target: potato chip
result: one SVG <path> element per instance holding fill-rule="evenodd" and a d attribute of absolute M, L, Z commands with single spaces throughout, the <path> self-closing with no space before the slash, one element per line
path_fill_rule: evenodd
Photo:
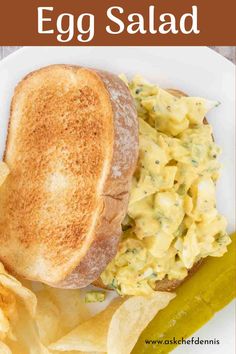
<path fill-rule="evenodd" d="M 1 339 L 5 338 L 5 337 L 8 333 L 10 329 L 10 325 L 9 321 L 4 312 L 0 307 L 0 337 Z"/>
<path fill-rule="evenodd" d="M 10 171 L 9 170 L 9 169 L 6 163 L 2 161 L 0 161 L 0 187 L 3 184 Z"/>
<path fill-rule="evenodd" d="M 33 319 L 36 313 L 37 298 L 30 290 L 23 286 L 20 282 L 5 271 L 4 267 L 0 262 L 0 339 L 2 340 L 0 349 L 1 349 L 0 353 L 25 354 L 49 354 L 50 352 L 42 344 L 39 340 L 39 338 L 35 323 Z"/>
<path fill-rule="evenodd" d="M 2 342 L 0 340 L 0 353 L 3 354 L 12 354 L 12 352 L 8 346 Z"/>
<path fill-rule="evenodd" d="M 107 335 L 109 327 L 112 317 L 114 313 L 125 300 L 121 298 L 115 298 L 109 305 L 105 310 L 99 313 L 87 321 L 81 324 L 75 329 L 65 336 L 53 344 L 48 348 L 61 351 L 70 350 L 74 350 L 94 352 L 106 352 L 107 344 Z"/>
<path fill-rule="evenodd" d="M 60 329 L 62 323 L 61 318 L 60 312 L 58 308 L 52 300 L 49 295 L 46 291 L 41 291 L 37 293 L 37 298 L 38 302 L 36 315 L 35 319 L 39 334 L 39 337 L 42 343 L 47 346 L 48 345 L 59 338 L 63 333 Z"/>
<path fill-rule="evenodd" d="M 37 297 L 38 303 L 36 315 L 36 322 L 40 339 L 44 345 L 48 345 L 53 342 L 54 342 L 91 317 L 90 311 L 86 305 L 79 289 L 75 290 L 70 290 L 51 288 L 45 285 L 33 283 L 31 287 L 34 291 Z"/>
<path fill-rule="evenodd" d="M 160 310 L 167 306 L 170 301 L 175 297 L 175 294 L 166 292 L 156 292 L 155 294 L 148 297 L 138 296 L 131 297 L 126 301 L 116 310 L 109 326 L 109 329 L 107 337 L 107 354 L 129 354 L 132 350 L 140 335 L 145 328 L 158 312 Z"/>
<path fill-rule="evenodd" d="M 151 296 L 147 297 L 139 296 L 126 299 L 124 298 L 118 298 L 112 301 L 107 308 L 79 326 L 68 334 L 52 344 L 49 348 L 60 351 L 70 350 L 106 352 L 109 354 L 127 354 L 131 352 L 141 333 L 147 325 L 153 318 L 159 310 L 167 306 L 170 300 L 175 297 L 175 294 L 162 292 L 157 292 Z"/>
<path fill-rule="evenodd" d="M 13 354 L 51 354 L 49 350 L 40 342 L 35 322 L 29 315 L 27 311 L 25 311 L 25 306 L 19 305 L 18 309 L 19 317 L 17 322 L 14 327 L 14 332 L 16 336 L 16 342 L 11 341 L 10 347 L 12 350 Z"/>
<path fill-rule="evenodd" d="M 7 273 L 2 265 L 1 264 L 0 271 L 0 284 L 4 287 L 8 289 L 14 294 L 16 295 L 19 300 L 23 302 L 32 317 L 34 317 L 36 312 L 37 300 L 36 296 L 33 293 L 33 292 L 23 286 L 18 280 Z"/>
<path fill-rule="evenodd" d="M 84 321 L 88 320 L 91 316 L 90 312 L 88 308 L 85 303 L 84 298 L 82 295 L 82 291 L 78 289 L 59 289 L 48 287 L 46 287 L 52 299 L 59 309 L 64 330 L 67 333 Z"/>

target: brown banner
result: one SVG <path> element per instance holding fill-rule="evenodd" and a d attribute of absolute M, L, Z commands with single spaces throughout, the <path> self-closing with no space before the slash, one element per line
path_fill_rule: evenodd
<path fill-rule="evenodd" d="M 236 45 L 235 22 L 235 0 L 155 0 L 62 0 L 7 0 L 0 3 L 0 45 L 125 45 Z"/>

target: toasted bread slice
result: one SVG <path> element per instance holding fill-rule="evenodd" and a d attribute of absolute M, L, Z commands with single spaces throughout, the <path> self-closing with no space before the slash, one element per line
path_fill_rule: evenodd
<path fill-rule="evenodd" d="M 162 280 L 156 282 L 156 286 L 155 290 L 160 291 L 172 291 L 176 289 L 179 286 L 193 274 L 194 274 L 201 265 L 203 260 L 199 260 L 196 264 L 194 264 L 192 268 L 188 270 L 188 272 L 187 276 L 183 279 L 179 280 L 177 279 L 169 280 L 167 277 Z M 166 90 L 176 97 L 187 96 L 185 93 L 179 90 L 173 89 Z M 108 289 L 105 285 L 103 283 L 101 278 L 98 278 L 97 280 L 93 282 L 94 285 L 101 288 L 105 288 Z M 204 124 L 208 124 L 206 117 L 205 119 L 204 117 Z M 214 140 L 214 138 L 212 135 L 212 139 Z M 111 289 L 109 289 L 109 290 L 113 290 Z"/>
<path fill-rule="evenodd" d="M 131 179 L 136 165 L 138 153 L 138 130 L 137 115 L 133 100 L 125 84 L 116 76 L 109 73 L 69 65 L 55 65 L 40 69 L 30 74 L 18 84 L 12 102 L 7 142 L 4 159 L 11 171 L 0 192 L 0 259 L 11 272 L 25 278 L 46 283 L 56 287 L 73 288 L 84 287 L 96 279 L 116 253 L 121 231 L 121 222 L 126 212 Z"/>

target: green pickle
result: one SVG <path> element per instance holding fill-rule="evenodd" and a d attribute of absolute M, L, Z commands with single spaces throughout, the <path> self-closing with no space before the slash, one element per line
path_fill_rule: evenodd
<path fill-rule="evenodd" d="M 215 313 L 224 307 L 236 297 L 236 236 L 235 232 L 232 236 L 232 242 L 228 247 L 228 251 L 224 256 L 219 258 L 213 257 L 209 257 L 205 259 L 200 267 L 195 274 L 194 274 L 175 291 L 177 295 L 165 309 L 161 310 L 158 314 L 143 332 L 131 354 L 163 354 L 171 352 L 177 345 L 176 343 L 170 344 L 147 343 L 146 340 L 166 340 L 188 338 L 214 316 Z"/>

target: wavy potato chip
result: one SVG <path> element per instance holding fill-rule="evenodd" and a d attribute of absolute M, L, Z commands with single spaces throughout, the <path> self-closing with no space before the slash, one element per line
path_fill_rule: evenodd
<path fill-rule="evenodd" d="M 52 344 L 49 348 L 59 351 L 71 350 L 105 352 L 109 354 L 127 354 L 131 352 L 141 333 L 144 329 L 157 313 L 160 310 L 168 305 L 169 301 L 175 297 L 175 294 L 164 292 L 157 292 L 153 295 L 148 297 L 138 296 L 128 298 L 118 298 L 112 301 L 106 309 L 82 324 L 68 334 Z"/>
<path fill-rule="evenodd" d="M 62 320 L 61 322 L 61 317 L 60 312 L 58 308 L 52 300 L 49 295 L 46 291 L 41 291 L 37 293 L 37 298 L 38 302 L 36 315 L 35 319 L 40 339 L 43 344 L 47 346 L 48 345 L 57 339 L 62 335 L 61 326 Z"/>
<path fill-rule="evenodd" d="M 61 314 L 64 329 L 67 333 L 84 321 L 88 320 L 91 316 L 90 312 L 87 305 L 86 305 L 80 289 L 58 289 L 47 287 L 47 289 L 51 297 L 51 298 L 58 307 Z"/>
<path fill-rule="evenodd" d="M 12 352 L 8 346 L 2 342 L 0 340 L 0 353 L 3 354 L 12 354 Z"/>
<path fill-rule="evenodd" d="M 138 296 L 131 297 L 122 304 L 117 310 L 111 320 L 107 337 L 107 354 L 129 354 L 132 350 L 142 332 L 148 324 L 161 309 L 165 308 L 168 304 L 175 296 L 175 294 L 166 292 L 157 292 L 153 295 L 148 297 Z"/>
<path fill-rule="evenodd" d="M 105 310 L 99 313 L 80 325 L 65 336 L 60 339 L 56 342 L 50 345 L 49 348 L 60 351 L 71 350 L 78 350 L 84 352 L 88 351 L 91 352 L 106 352 L 107 346 L 107 335 L 110 323 L 113 315 L 117 309 L 125 300 L 121 298 L 116 298 L 111 302 Z"/>
<path fill-rule="evenodd" d="M 48 354 L 50 353 L 42 344 L 39 340 L 39 338 L 35 323 L 33 319 L 36 313 L 37 299 L 34 293 L 24 286 L 16 279 L 5 271 L 4 267 L 0 262 L 0 336 L 1 340 L 0 353 L 25 354 Z"/>
<path fill-rule="evenodd" d="M 25 310 L 24 306 L 20 305 L 18 309 L 19 317 L 17 322 L 14 328 L 14 332 L 16 336 L 16 341 L 7 342 L 12 350 L 12 354 L 51 354 L 49 350 L 41 343 L 36 326 L 34 319 L 29 316 L 29 313 Z"/>
<path fill-rule="evenodd" d="M 8 333 L 10 330 L 10 325 L 9 321 L 7 317 L 1 307 L 0 309 L 0 337 L 1 339 L 5 338 L 5 337 Z M 0 296 L 2 300 L 1 292 L 0 295 Z"/>
<path fill-rule="evenodd" d="M 91 315 L 81 295 L 81 291 L 79 289 L 75 290 L 68 290 L 51 288 L 45 285 L 33 283 L 33 288 L 37 297 L 38 302 L 36 316 L 35 318 L 39 334 L 40 339 L 43 344 L 48 346 L 51 343 L 56 341 L 69 332 L 77 326 L 91 317 Z"/>
<path fill-rule="evenodd" d="M 37 301 L 36 297 L 30 290 L 26 288 L 16 279 L 5 271 L 4 267 L 0 262 L 0 308 L 2 312 L 1 319 L 3 314 L 4 314 L 9 321 L 13 320 L 13 321 L 17 319 L 16 314 L 17 310 L 16 308 L 18 303 L 23 303 L 32 318 L 36 312 Z"/>
<path fill-rule="evenodd" d="M 7 273 L 2 265 L 1 264 L 0 271 L 0 285 L 1 285 L 5 288 L 9 289 L 13 295 L 14 293 L 18 299 L 18 300 L 22 301 L 32 317 L 34 317 L 36 312 L 37 300 L 37 299 L 34 293 L 27 288 L 22 285 L 17 279 Z"/>

